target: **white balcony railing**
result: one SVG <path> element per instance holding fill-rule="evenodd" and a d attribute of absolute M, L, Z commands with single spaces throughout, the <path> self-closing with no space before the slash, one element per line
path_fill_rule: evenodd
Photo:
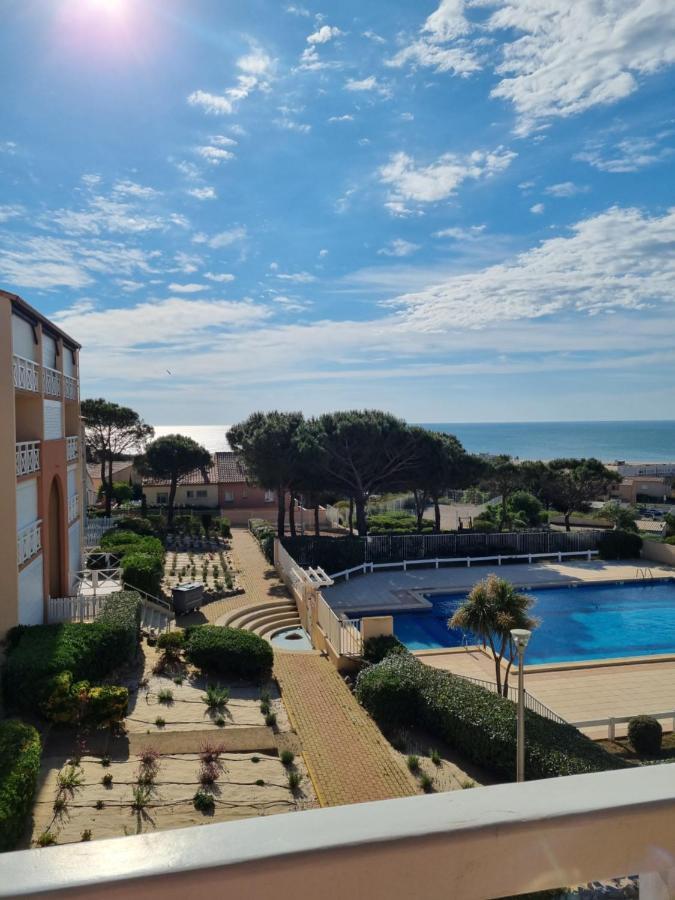
<path fill-rule="evenodd" d="M 112 895 L 130 900 L 159 900 L 194 895 L 222 897 L 243 893 L 258 900 L 291 900 L 320 897 L 330 900 L 347 896 L 377 900 L 449 900 L 484 900 L 639 874 L 639 900 L 664 900 L 675 895 L 675 784 L 670 765 L 656 765 L 629 770 L 589 774 L 288 813 L 111 839 L 80 842 L 4 854 L 0 897 L 27 898 L 85 896 L 90 900 L 104 900 Z M 596 896 L 618 896 L 600 887 Z"/>
<path fill-rule="evenodd" d="M 63 375 L 64 389 L 64 396 L 66 400 L 77 400 L 78 394 L 78 383 L 77 379 L 67 375 Z"/>
<path fill-rule="evenodd" d="M 16 473 L 17 477 L 31 474 L 39 471 L 40 467 L 40 441 L 31 441 L 29 442 L 20 442 L 16 443 Z"/>
<path fill-rule="evenodd" d="M 76 459 L 78 455 L 79 445 L 79 440 L 77 436 L 68 436 L 66 439 L 66 457 L 67 461 L 71 461 Z"/>
<path fill-rule="evenodd" d="M 17 535 L 18 564 L 20 565 L 38 554 L 42 550 L 41 533 L 41 520 L 37 520 L 20 530 Z"/>
<path fill-rule="evenodd" d="M 77 519 L 79 515 L 79 494 L 74 494 L 68 497 L 68 522 L 70 523 Z"/>
<path fill-rule="evenodd" d="M 39 365 L 31 360 L 25 358 L 15 354 L 14 353 L 12 362 L 14 387 L 19 389 L 36 392 L 40 391 L 39 374 Z"/>
<path fill-rule="evenodd" d="M 61 397 L 61 374 L 59 371 L 43 365 L 43 379 L 44 393 L 51 396 Z"/>

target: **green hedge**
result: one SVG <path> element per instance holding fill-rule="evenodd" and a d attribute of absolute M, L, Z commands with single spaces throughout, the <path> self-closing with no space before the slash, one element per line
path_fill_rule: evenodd
<path fill-rule="evenodd" d="M 0 723 L 0 759 L 3 763 L 0 767 L 0 852 L 13 850 L 23 835 L 27 817 L 31 811 L 41 760 L 41 743 L 39 734 L 35 728 L 17 720 L 7 720 Z"/>
<path fill-rule="evenodd" d="M 161 585 L 164 569 L 163 560 L 149 553 L 139 552 L 134 552 L 125 555 L 121 563 L 123 582 L 130 587 L 137 589 L 153 596 L 158 596 L 161 591 Z"/>
<path fill-rule="evenodd" d="M 508 780 L 515 780 L 516 742 L 516 707 L 514 703 L 452 674 L 426 666 L 409 654 L 388 655 L 382 662 L 362 670 L 357 679 L 356 694 L 360 702 L 381 725 L 405 727 L 418 726 L 445 741 L 472 762 L 499 777 Z M 535 779 L 623 768 L 626 764 L 583 735 L 571 725 L 558 723 L 526 710 L 526 777 Z"/>
<path fill-rule="evenodd" d="M 639 557 L 642 544 L 642 538 L 637 534 L 620 530 L 612 530 L 604 533 L 599 540 L 598 545 L 598 553 L 601 558 L 607 560 L 633 559 Z"/>
<path fill-rule="evenodd" d="M 112 685 L 92 686 L 85 680 L 74 683 L 71 672 L 65 671 L 53 677 L 48 684 L 45 698 L 40 705 L 40 711 L 48 720 L 58 724 L 75 725 L 79 723 L 102 727 L 109 726 L 121 722 L 127 714 L 129 695 L 128 688 Z"/>
<path fill-rule="evenodd" d="M 374 664 L 381 662 L 384 658 L 392 654 L 398 654 L 407 653 L 408 651 L 395 635 L 382 635 L 367 639 L 364 643 L 364 647 L 363 658 L 367 663 Z"/>
<path fill-rule="evenodd" d="M 369 515 L 367 521 L 368 533 L 375 536 L 394 534 L 405 534 L 432 533 L 434 529 L 434 523 L 428 520 L 423 520 L 422 529 L 418 532 L 416 516 L 406 513 L 390 512 L 386 513 Z"/>
<path fill-rule="evenodd" d="M 262 680 L 270 675 L 273 663 L 273 653 L 271 645 L 258 635 L 248 631 L 210 625 L 194 626 L 186 630 L 185 654 L 188 661 L 204 671 L 251 680 Z"/>
<path fill-rule="evenodd" d="M 276 530 L 269 522 L 259 519 L 252 519 L 249 523 L 249 529 L 257 540 L 266 559 L 269 563 L 274 563 L 274 540 L 276 536 Z"/>
<path fill-rule="evenodd" d="M 93 623 L 66 623 L 50 625 L 20 626 L 10 632 L 6 659 L 2 678 L 5 700 L 9 706 L 34 711 L 36 706 L 48 695 L 50 679 L 63 672 L 70 672 L 74 681 L 97 681 L 108 675 L 111 671 L 135 657 L 140 633 L 140 596 L 134 592 L 120 592 L 107 597 L 100 617 Z"/>
<path fill-rule="evenodd" d="M 142 553 L 150 555 L 162 562 L 164 555 L 164 547 L 160 539 L 135 533 L 130 531 L 120 531 L 113 529 L 102 536 L 100 543 L 101 549 L 118 556 L 122 562 L 126 556 L 130 554 Z"/>

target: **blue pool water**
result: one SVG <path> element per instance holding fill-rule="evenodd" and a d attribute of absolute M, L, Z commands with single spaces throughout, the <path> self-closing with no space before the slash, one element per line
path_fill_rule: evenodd
<path fill-rule="evenodd" d="M 637 584 L 610 584 L 573 587 L 539 588 L 525 591 L 536 599 L 531 612 L 541 621 L 534 632 L 527 650 L 527 663 L 533 664 L 670 653 L 675 653 L 675 580 Z M 463 594 L 430 594 L 434 609 L 421 613 L 402 613 L 394 616 L 394 633 L 412 651 L 479 643 L 468 634 L 468 642 L 461 631 L 448 629 L 447 621 L 464 598 Z"/>

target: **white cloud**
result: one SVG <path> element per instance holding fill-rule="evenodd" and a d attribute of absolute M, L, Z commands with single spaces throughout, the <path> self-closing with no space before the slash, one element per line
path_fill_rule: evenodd
<path fill-rule="evenodd" d="M 237 83 L 220 94 L 216 94 L 201 90 L 194 91 L 188 96 L 187 100 L 190 105 L 199 107 L 207 113 L 217 115 L 227 115 L 232 114 L 240 103 L 256 90 L 265 91 L 269 90 L 269 84 L 275 70 L 275 61 L 258 46 L 253 46 L 250 52 L 237 60 L 237 66 L 244 74 L 237 76 Z"/>
<path fill-rule="evenodd" d="M 482 234 L 486 228 L 485 224 L 466 227 L 451 227 L 434 232 L 433 236 L 437 238 L 450 238 L 454 240 L 474 240 Z"/>
<path fill-rule="evenodd" d="M 638 88 L 638 79 L 675 63 L 675 17 L 669 0 L 553 0 L 539 0 L 525 3 L 520 0 L 502 0 L 486 25 L 489 30 L 515 32 L 520 35 L 504 46 L 503 60 L 497 69 L 503 80 L 492 90 L 492 95 L 512 102 L 519 115 L 519 130 L 523 135 L 552 117 L 568 117 L 598 105 L 610 104 L 631 94 Z"/>
<path fill-rule="evenodd" d="M 337 37 L 344 35 L 344 32 L 334 26 L 322 25 L 319 29 L 307 37 L 307 42 L 313 45 L 326 43 Z"/>
<path fill-rule="evenodd" d="M 200 292 L 206 289 L 205 285 L 194 283 L 181 284 L 173 282 L 169 286 L 169 290 L 173 293 L 193 293 Z"/>
<path fill-rule="evenodd" d="M 636 137 L 622 139 L 610 147 L 605 147 L 599 142 L 590 142 L 584 150 L 575 155 L 576 160 L 585 161 L 598 170 L 613 173 L 626 173 L 635 172 L 654 164 L 664 161 L 673 155 L 675 151 L 670 147 L 661 147 L 656 140 Z"/>
<path fill-rule="evenodd" d="M 226 283 L 231 282 L 235 280 L 235 275 L 228 273 L 224 273 L 218 274 L 210 272 L 206 272 L 204 275 L 205 278 L 211 281 L 219 283 Z"/>
<path fill-rule="evenodd" d="M 115 183 L 112 190 L 113 194 L 132 197 L 140 199 L 150 199 L 159 196 L 160 192 L 150 187 L 141 185 L 129 180 L 122 180 Z"/>
<path fill-rule="evenodd" d="M 271 298 L 273 303 L 280 305 L 285 312 L 301 312 L 311 307 L 312 305 L 311 301 L 303 300 L 297 298 L 284 295 L 276 295 Z"/>
<path fill-rule="evenodd" d="M 389 199 L 390 203 L 400 204 L 407 201 L 430 203 L 445 199 L 453 194 L 464 181 L 488 178 L 507 168 L 516 156 L 514 152 L 499 147 L 493 151 L 476 151 L 463 156 L 450 153 L 444 154 L 428 166 L 416 166 L 415 161 L 407 153 L 399 152 L 391 155 L 389 163 L 379 169 L 380 181 L 393 187 Z"/>
<path fill-rule="evenodd" d="M 545 205 L 542 203 L 537 203 L 530 207 L 530 212 L 536 215 L 542 214 L 545 210 Z"/>
<path fill-rule="evenodd" d="M 376 43 L 381 44 L 385 44 L 387 40 L 377 33 L 371 30 L 366 31 L 362 32 L 362 36 Z"/>
<path fill-rule="evenodd" d="M 300 7 L 296 5 L 289 5 L 285 7 L 285 11 L 290 14 L 297 16 L 309 18 L 311 15 L 310 11 L 303 7 Z"/>
<path fill-rule="evenodd" d="M 179 271 L 183 272 L 185 274 L 191 274 L 197 271 L 202 263 L 201 257 L 192 254 L 188 254 L 182 251 L 180 251 L 175 254 L 174 258 Z"/>
<path fill-rule="evenodd" d="M 15 155 L 17 151 L 18 147 L 17 143 L 13 141 L 2 141 L 0 144 L 0 152 L 4 153 L 8 155 Z"/>
<path fill-rule="evenodd" d="M 23 211 L 23 207 L 15 204 L 5 205 L 0 204 L 0 223 L 5 222 L 13 218 L 15 218 L 21 215 Z"/>
<path fill-rule="evenodd" d="M 213 135 L 210 139 L 210 144 L 218 146 L 237 146 L 237 141 L 232 138 L 228 136 L 222 135 Z"/>
<path fill-rule="evenodd" d="M 570 181 L 550 185 L 545 189 L 545 193 L 551 196 L 562 198 L 571 197 L 581 193 L 586 193 L 589 191 L 589 187 L 585 185 L 579 185 Z"/>
<path fill-rule="evenodd" d="M 92 188 L 96 186 L 101 183 L 102 179 L 100 175 L 91 173 L 87 173 L 89 174 L 85 174 L 81 177 L 81 181 L 88 187 Z"/>
<path fill-rule="evenodd" d="M 453 276 L 417 292 L 398 297 L 392 304 L 403 311 L 405 319 L 424 329 L 474 328 L 511 320 L 537 318 L 565 311 L 595 314 L 626 309 L 634 310 L 661 304 L 669 311 L 675 301 L 675 258 L 671 249 L 675 240 L 675 208 L 661 217 L 648 217 L 636 209 L 612 209 L 579 222 L 570 229 L 570 236 L 553 238 L 519 255 L 511 262 L 467 274 Z"/>
<path fill-rule="evenodd" d="M 330 123 L 333 123 L 349 121 L 354 121 L 354 117 L 349 114 L 346 114 L 338 116 L 333 116 L 329 117 L 327 121 Z"/>
<path fill-rule="evenodd" d="M 326 248 L 319 250 L 319 256 L 323 258 L 324 257 L 326 257 L 329 253 L 328 249 L 324 249 Z"/>
<path fill-rule="evenodd" d="M 129 293 L 133 293 L 139 290 L 145 286 L 143 282 L 136 281 L 127 279 L 121 279 L 117 281 L 118 286 L 125 292 Z"/>
<path fill-rule="evenodd" d="M 391 97 L 392 91 L 390 85 L 381 82 L 373 75 L 360 79 L 349 78 L 344 86 L 346 90 L 353 92 L 369 92 L 376 93 L 384 97 Z"/>
<path fill-rule="evenodd" d="M 211 165 L 217 166 L 224 162 L 228 161 L 234 158 L 234 154 L 230 151 L 219 147 L 208 145 L 196 147 L 195 152 L 199 155 Z"/>
<path fill-rule="evenodd" d="M 388 66 L 400 67 L 408 63 L 417 66 L 427 67 L 442 73 L 448 72 L 465 78 L 480 69 L 481 65 L 474 51 L 465 39 L 472 27 L 465 15 L 466 3 L 462 0 L 441 0 L 439 7 L 427 19 L 420 30 L 420 37 L 407 44 L 393 57 L 385 62 Z M 453 46 L 444 46 L 450 42 Z"/>
<path fill-rule="evenodd" d="M 187 193 L 199 200 L 217 199 L 217 194 L 214 188 L 210 186 L 198 187 L 187 190 Z"/>
<path fill-rule="evenodd" d="M 304 123 L 297 122 L 297 121 L 286 116 L 274 120 L 274 124 L 278 127 L 287 130 L 305 134 L 309 133 L 311 130 L 311 125 Z"/>
<path fill-rule="evenodd" d="M 179 214 L 169 214 L 167 218 L 139 211 L 137 202 L 87 194 L 85 207 L 81 209 L 58 209 L 43 216 L 43 223 L 46 228 L 56 225 L 67 235 L 97 235 L 104 232 L 115 233 L 142 233 L 166 229 L 172 223 L 186 228 L 189 223 Z M 147 198 L 147 194 L 141 193 L 140 197 Z M 127 190 L 127 182 L 121 190 Z M 144 192 L 144 188 L 132 186 Z"/>
<path fill-rule="evenodd" d="M 403 239 L 398 238 L 391 241 L 384 247 L 378 250 L 378 254 L 393 257 L 405 257 L 410 255 L 420 249 L 420 245 Z"/>
<path fill-rule="evenodd" d="M 242 226 L 238 226 L 231 229 L 220 232 L 210 237 L 202 234 L 198 234 L 194 236 L 193 241 L 199 244 L 203 243 L 214 249 L 221 249 L 239 242 L 245 240 L 247 236 L 247 229 Z"/>
<path fill-rule="evenodd" d="M 295 283 L 309 283 L 314 282 L 317 280 L 315 276 L 305 271 L 303 271 L 296 273 L 277 273 L 275 277 L 279 279 Z"/>

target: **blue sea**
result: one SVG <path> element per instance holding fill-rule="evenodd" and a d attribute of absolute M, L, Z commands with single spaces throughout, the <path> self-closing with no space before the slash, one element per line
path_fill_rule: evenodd
<path fill-rule="evenodd" d="M 422 423 L 427 427 L 456 435 L 468 451 L 476 453 L 503 453 L 517 458 L 546 460 L 558 457 L 596 457 L 606 462 L 621 460 L 636 462 L 675 462 L 675 421 L 597 421 L 591 422 L 474 423 Z M 228 449 L 226 438 L 227 425 L 156 425 L 156 436 L 172 433 L 180 433 L 192 437 L 212 452 Z"/>

